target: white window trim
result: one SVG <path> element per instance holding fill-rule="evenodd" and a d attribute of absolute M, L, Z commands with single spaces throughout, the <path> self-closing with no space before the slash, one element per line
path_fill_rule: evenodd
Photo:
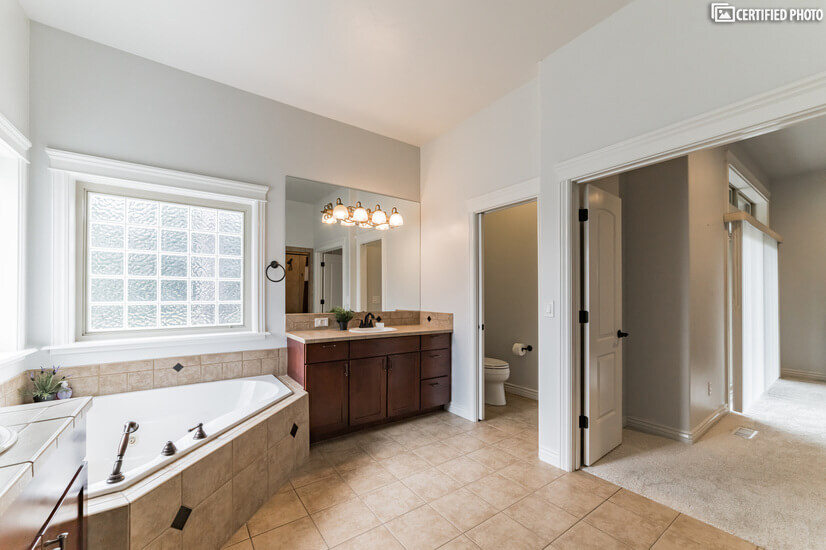
<path fill-rule="evenodd" d="M 149 347 L 176 347 L 226 339 L 235 343 L 264 339 L 267 335 L 265 321 L 265 287 L 264 283 L 267 186 L 234 181 L 46 148 L 52 178 L 52 230 L 51 345 L 44 349 L 64 354 L 141 349 Z M 77 291 L 77 257 L 76 192 L 79 182 L 106 185 L 123 189 L 232 203 L 248 206 L 251 212 L 250 273 L 250 331 L 215 332 L 175 335 L 141 336 L 89 341 L 77 339 L 76 295 Z"/>
<path fill-rule="evenodd" d="M 4 115 L 0 114 L 0 150 L 9 155 L 17 158 L 18 167 L 18 293 L 16 317 L 17 315 L 17 349 L 9 352 L 0 354 L 0 367 L 32 354 L 32 350 L 26 350 L 26 255 L 28 172 L 29 161 L 28 152 L 32 145 L 23 133 Z"/>

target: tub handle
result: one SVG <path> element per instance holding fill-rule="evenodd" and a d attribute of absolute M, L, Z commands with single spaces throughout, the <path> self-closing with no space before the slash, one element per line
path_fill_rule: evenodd
<path fill-rule="evenodd" d="M 192 428 L 188 429 L 189 433 L 194 431 L 193 439 L 198 440 L 207 438 L 207 435 L 203 429 L 203 423 L 199 423 L 199 424 Z"/>

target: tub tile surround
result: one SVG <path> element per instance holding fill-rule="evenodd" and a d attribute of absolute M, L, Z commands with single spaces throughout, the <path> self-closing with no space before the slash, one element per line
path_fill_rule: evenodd
<path fill-rule="evenodd" d="M 537 460 L 537 402 L 509 394 L 507 407 L 487 408 L 491 419 L 476 424 L 444 411 L 380 426 L 312 445 L 308 462 L 225 543 L 224 550 L 267 550 L 279 548 L 346 549 L 485 549 L 513 548 L 554 550 L 651 548 L 657 550 L 684 548 L 753 549 L 755 545 L 584 472 L 567 473 Z M 375 487 L 363 487 L 361 472 L 375 480 Z M 486 458 L 511 453 L 511 459 L 491 462 Z M 522 450 L 522 442 L 534 448 L 528 457 Z M 457 451 L 444 453 L 444 447 Z M 477 452 L 488 448 L 490 454 Z"/>
<path fill-rule="evenodd" d="M 294 393 L 163 469 L 121 492 L 94 498 L 89 501 L 89 548 L 141 550 L 148 549 L 217 549 L 286 483 L 296 467 L 306 462 L 309 451 L 309 419 L 308 394 L 287 376 L 279 377 Z M 182 530 L 170 527 L 182 506 L 192 510 Z M 294 436 L 289 433 L 294 423 L 299 428 Z"/>
<path fill-rule="evenodd" d="M 373 312 L 375 316 L 380 316 L 383 322 L 388 326 L 420 325 L 435 329 L 453 330 L 453 314 L 448 313 L 406 310 L 394 310 L 390 311 Z M 310 313 L 306 314 L 286 314 L 286 332 L 296 331 L 315 330 L 315 319 L 324 318 L 329 319 L 328 327 L 318 327 L 319 330 L 325 330 L 334 329 L 338 327 L 335 317 L 332 313 Z M 349 323 L 347 328 L 356 328 L 367 312 L 355 312 L 355 316 Z"/>
<path fill-rule="evenodd" d="M 60 370 L 67 375 L 74 397 L 104 395 L 161 388 L 205 382 L 270 374 L 281 376 L 287 373 L 287 348 L 175 357 L 66 367 Z M 28 371 L 19 377 L 6 382 L 0 388 L 7 397 L 5 385 L 9 386 L 9 392 L 15 392 L 29 385 L 29 373 L 34 371 Z M 183 366 L 180 370 L 173 369 L 177 365 Z"/>

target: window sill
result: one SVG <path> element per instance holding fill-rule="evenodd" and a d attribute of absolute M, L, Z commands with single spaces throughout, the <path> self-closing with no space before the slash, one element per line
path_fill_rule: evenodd
<path fill-rule="evenodd" d="M 27 357 L 33 354 L 38 352 L 38 349 L 32 348 L 13 352 L 4 353 L 0 353 L 0 369 L 18 362 L 23 360 Z"/>
<path fill-rule="evenodd" d="M 231 343 L 235 344 L 252 342 L 266 339 L 272 333 L 266 332 L 228 332 L 224 333 L 205 333 L 205 334 L 127 338 L 112 340 L 99 340 L 79 341 L 70 344 L 44 347 L 43 350 L 63 356 L 69 355 L 102 352 L 145 350 L 149 348 L 157 350 L 168 348 L 202 344 Z"/>

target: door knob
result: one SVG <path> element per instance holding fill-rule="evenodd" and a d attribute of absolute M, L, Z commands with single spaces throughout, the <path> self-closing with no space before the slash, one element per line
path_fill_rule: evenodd
<path fill-rule="evenodd" d="M 623 330 L 618 330 L 617 333 L 617 338 L 624 338 L 629 336 L 629 333 L 625 332 L 621 331 Z"/>

